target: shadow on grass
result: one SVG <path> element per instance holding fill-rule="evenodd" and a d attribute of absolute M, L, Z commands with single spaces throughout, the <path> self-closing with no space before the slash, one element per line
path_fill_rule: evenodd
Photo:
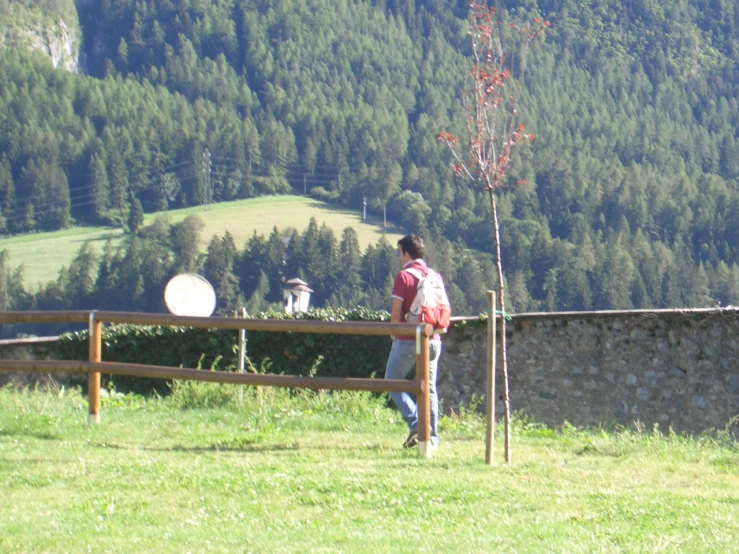
<path fill-rule="evenodd" d="M 359 217 L 361 221 L 361 216 L 357 211 L 344 207 L 326 204 L 315 204 L 314 208 L 318 210 L 330 213 L 339 213 Z M 387 226 L 385 230 L 386 234 L 406 235 L 407 231 L 403 228 L 393 223 L 388 222 Z M 368 214 L 366 223 L 382 227 L 383 223 L 383 218 Z"/>
<path fill-rule="evenodd" d="M 93 243 L 102 242 L 106 242 L 111 238 L 114 242 L 116 239 L 121 240 L 129 239 L 127 242 L 130 242 L 130 237 L 122 232 L 109 232 L 94 238 L 80 238 L 69 241 L 75 243 L 84 243 L 88 242 Z"/>
<path fill-rule="evenodd" d="M 257 440 L 240 440 L 227 443 L 217 443 L 205 444 L 200 446 L 196 445 L 190 446 L 179 444 L 165 446 L 149 445 L 145 445 L 130 443 L 119 443 L 95 441 L 96 442 L 88 442 L 87 446 L 95 448 L 122 450 L 137 450 L 151 452 L 181 452 L 196 453 L 219 452 L 251 452 L 280 451 L 293 451 L 300 450 L 302 447 L 295 443 L 291 444 L 282 443 L 268 444 L 260 442 Z"/>
<path fill-rule="evenodd" d="M 193 446 L 176 445 L 165 447 L 153 447 L 149 446 L 140 448 L 141 450 L 159 452 L 178 452 L 197 453 L 220 452 L 263 452 L 296 451 L 303 448 L 296 444 L 244 444 L 242 445 L 215 445 Z"/>
<path fill-rule="evenodd" d="M 243 441 L 229 444 L 212 444 L 200 446 L 175 445 L 169 446 L 151 446 L 105 443 L 90 443 L 89 446 L 98 448 L 128 450 L 136 449 L 151 452 L 171 452 L 194 453 L 224 452 L 247 453 L 280 452 L 313 451 L 324 451 L 328 450 L 343 451 L 354 451 L 359 450 L 371 452 L 387 452 L 388 448 L 380 444 L 354 445 L 348 446 L 336 445 L 324 446 L 293 443 L 279 443 L 269 444 Z"/>
<path fill-rule="evenodd" d="M 33 438 L 41 440 L 63 440 L 60 436 L 47 432 L 36 432 L 26 431 L 19 429 L 14 430 L 0 430 L 0 437 L 6 436 L 9 437 L 18 437 L 25 436 L 23 437 Z"/>
<path fill-rule="evenodd" d="M 90 442 L 87 446 L 98 448 L 112 449 L 117 450 L 128 450 L 130 447 L 127 445 L 122 445 L 113 443 L 101 442 Z"/>

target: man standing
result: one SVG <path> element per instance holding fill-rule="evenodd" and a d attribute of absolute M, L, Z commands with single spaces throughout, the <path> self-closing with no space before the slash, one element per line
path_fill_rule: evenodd
<path fill-rule="evenodd" d="M 392 294 L 391 322 L 398 323 L 405 322 L 414 300 L 420 279 L 428 274 L 429 269 L 423 259 L 424 247 L 422 239 L 414 235 L 407 235 L 398 241 L 398 248 L 397 252 L 402 268 L 395 278 Z M 387 363 L 385 374 L 385 379 L 404 379 L 416 365 L 415 336 L 396 336 Z M 430 404 L 431 444 L 433 448 L 438 447 L 439 439 L 437 432 L 438 415 L 437 376 L 438 363 L 441 352 L 441 341 L 439 335 L 434 335 L 429 342 L 429 388 Z M 409 393 L 390 393 L 391 397 L 409 428 L 409 434 L 403 446 L 409 448 L 418 445 L 418 412 L 416 404 Z"/>

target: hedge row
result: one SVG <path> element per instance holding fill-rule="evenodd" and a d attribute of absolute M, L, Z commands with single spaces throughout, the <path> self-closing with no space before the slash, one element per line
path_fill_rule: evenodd
<path fill-rule="evenodd" d="M 342 377 L 382 377 L 391 345 L 390 337 L 262 332 L 247 332 L 247 358 L 255 370 L 279 374 Z M 122 325 L 108 325 L 102 329 L 102 360 L 176 367 L 227 370 L 235 370 L 238 364 L 238 331 L 197 329 L 182 327 Z M 320 309 L 293 315 L 277 312 L 260 313 L 259 318 L 286 319 L 306 319 L 328 321 L 389 321 L 388 312 L 358 308 L 353 310 L 339 309 Z M 76 360 L 88 359 L 88 330 L 61 335 L 58 347 L 59 359 Z M 169 383 L 164 380 L 116 376 L 113 384 L 119 390 L 147 394 L 153 391 L 163 394 L 169 393 Z"/>

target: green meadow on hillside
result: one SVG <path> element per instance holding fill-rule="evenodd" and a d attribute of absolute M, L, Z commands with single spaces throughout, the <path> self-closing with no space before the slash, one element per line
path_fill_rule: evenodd
<path fill-rule="evenodd" d="M 319 226 L 324 223 L 333 229 L 338 241 L 344 228 L 351 227 L 357 232 L 362 249 L 377 242 L 383 234 L 382 219 L 368 216 L 367 222 L 362 222 L 361 213 L 333 206 L 317 200 L 296 196 L 280 196 L 249 199 L 149 214 L 145 218 L 145 224 L 150 224 L 158 217 L 168 217 L 173 224 L 182 220 L 188 215 L 197 214 L 205 224 L 201 237 L 201 246 L 204 250 L 213 235 L 221 236 L 228 230 L 233 236 L 236 244 L 240 249 L 253 233 L 268 235 L 275 226 L 280 230 L 291 227 L 303 232 L 312 217 L 317 219 Z M 118 229 L 102 227 L 80 227 L 55 232 L 20 235 L 0 240 L 0 249 L 8 252 L 12 267 L 24 265 L 24 283 L 32 290 L 36 290 L 42 285 L 57 278 L 60 269 L 71 261 L 81 246 L 88 240 L 99 253 L 109 237 L 118 245 L 124 239 L 124 234 Z M 403 230 L 393 225 L 388 225 L 387 237 L 391 242 L 402 236 Z"/>

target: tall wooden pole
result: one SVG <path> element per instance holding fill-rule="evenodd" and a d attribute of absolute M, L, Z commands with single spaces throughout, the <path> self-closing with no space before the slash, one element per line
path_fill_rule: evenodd
<path fill-rule="evenodd" d="M 246 340 L 246 333 L 245 329 L 239 329 L 239 360 L 238 367 L 239 373 L 245 373 Z M 243 407 L 244 386 L 242 385 L 239 390 L 239 407 Z M 246 308 L 242 307 L 241 312 L 241 318 L 245 319 L 247 315 Z"/>
<path fill-rule="evenodd" d="M 433 449 L 430 434 L 430 398 L 429 365 L 430 360 L 429 351 L 429 337 L 421 333 L 419 325 L 416 335 L 416 343 L 417 347 L 416 356 L 416 380 L 421 382 L 421 390 L 417 397 L 418 419 L 418 448 L 419 456 L 423 458 L 431 458 Z"/>
<path fill-rule="evenodd" d="M 488 189 L 491 205 L 494 229 L 495 262 L 497 271 L 500 311 L 502 315 L 501 322 L 501 352 L 503 383 L 503 391 L 505 442 L 505 446 L 504 455 L 506 463 L 510 465 L 512 463 L 511 438 L 511 420 L 509 374 L 508 367 L 506 323 L 505 298 L 505 282 L 503 276 L 500 239 L 500 227 L 494 190 L 498 186 L 491 184 Z"/>
<path fill-rule="evenodd" d="M 495 417 L 495 404 L 496 352 L 496 315 L 495 311 L 496 301 L 496 295 L 494 291 L 488 291 L 488 311 L 487 344 L 487 383 L 486 394 L 487 398 L 486 413 L 487 420 L 486 435 L 486 453 L 485 457 L 487 465 L 493 465 L 494 445 Z"/>
<path fill-rule="evenodd" d="M 88 376 L 88 399 L 89 407 L 88 424 L 96 424 L 100 423 L 100 383 L 101 379 L 100 372 L 89 371 Z M 101 343 L 101 322 L 95 319 L 95 311 L 91 311 L 89 318 L 89 362 L 101 362 Z"/>

